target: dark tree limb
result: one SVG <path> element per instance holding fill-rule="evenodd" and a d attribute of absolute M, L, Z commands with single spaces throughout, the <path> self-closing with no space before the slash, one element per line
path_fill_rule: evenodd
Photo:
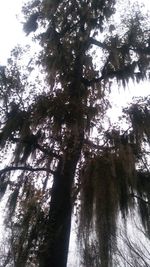
<path fill-rule="evenodd" d="M 103 49 L 107 49 L 107 45 L 105 43 L 101 43 L 101 42 L 91 37 L 89 39 L 90 44 L 96 45 L 97 46 Z"/>
<path fill-rule="evenodd" d="M 30 166 L 9 166 L 5 168 L 0 170 L 0 175 L 1 175 L 7 172 L 19 170 L 27 171 L 36 172 L 40 171 L 51 172 L 49 173 L 53 174 L 56 172 L 49 169 L 43 167 L 35 168 L 34 168 Z"/>
<path fill-rule="evenodd" d="M 125 66 L 121 69 L 113 70 L 114 69 L 110 70 L 107 70 L 106 68 L 105 73 L 102 73 L 102 75 L 100 77 L 91 79 L 92 80 L 88 80 L 87 78 L 82 77 L 82 83 L 86 86 L 91 86 L 102 81 L 102 80 L 106 80 L 110 78 L 110 79 L 117 78 L 121 80 L 123 79 L 125 73 L 128 74 L 129 78 L 130 77 L 138 74 L 134 72 L 135 68 L 138 63 L 138 62 L 135 61 L 131 64 L 129 64 Z"/>
<path fill-rule="evenodd" d="M 129 195 L 131 196 L 130 197 L 136 198 L 137 199 L 148 205 L 150 204 L 150 202 L 145 200 L 141 197 L 133 193 Z"/>
<path fill-rule="evenodd" d="M 55 158 L 59 159 L 62 157 L 59 155 L 55 152 L 49 149 L 44 147 L 39 144 L 37 143 L 39 142 L 35 142 L 34 145 L 35 148 L 38 149 L 45 154 L 49 156 L 55 157 Z M 20 140 L 20 138 L 16 138 L 12 136 L 11 139 L 11 141 L 16 142 L 14 143 L 20 142 L 28 144 L 30 141 L 30 135 L 29 137 L 29 141 L 27 138 L 24 140 Z M 36 134 L 35 137 L 36 139 Z"/>
<path fill-rule="evenodd" d="M 58 159 L 62 158 L 61 157 L 61 156 L 49 149 L 43 147 L 37 143 L 36 146 L 37 150 L 38 149 L 45 154 L 49 156 L 52 156 Z"/>
<path fill-rule="evenodd" d="M 102 150 L 104 149 L 107 143 L 107 141 L 103 143 L 105 144 L 101 145 L 96 144 L 90 140 L 88 139 L 84 139 L 84 144 L 85 144 L 92 148 Z M 111 149 L 115 147 L 110 147 Z M 106 148 L 108 148 L 107 146 Z"/>

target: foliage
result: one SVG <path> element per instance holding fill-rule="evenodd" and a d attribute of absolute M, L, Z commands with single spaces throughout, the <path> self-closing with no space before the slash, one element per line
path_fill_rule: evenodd
<path fill-rule="evenodd" d="M 120 211 L 125 221 L 130 210 L 137 206 L 144 227 L 149 237 L 150 231 L 149 219 L 150 207 L 149 152 L 150 124 L 150 99 L 139 99 L 124 111 L 124 115 L 130 127 L 126 130 L 110 125 L 107 130 L 105 126 L 105 116 L 110 104 L 107 97 L 112 89 L 111 84 L 127 85 L 131 79 L 137 83 L 149 77 L 150 45 L 148 25 L 142 22 L 147 20 L 141 12 L 131 8 L 131 16 L 121 19 L 119 25 L 114 25 L 118 7 L 116 1 L 79 0 L 43 0 L 29 2 L 23 9 L 26 19 L 24 29 L 27 34 L 35 32 L 34 39 L 39 41 L 43 48 L 38 57 L 35 64 L 43 68 L 45 80 L 34 84 L 29 79 L 31 71 L 29 64 L 25 70 L 16 59 L 23 51 L 16 49 L 7 67 L 1 68 L 0 77 L 1 90 L 0 95 L 2 105 L 1 112 L 1 124 L 0 141 L 2 162 L 4 153 L 8 157 L 11 150 L 11 159 L 0 171 L 1 180 L 0 191 L 1 197 L 8 195 L 7 209 L 5 224 L 9 229 L 10 243 L 7 260 L 5 266 L 25 267 L 29 266 L 52 267 L 65 267 L 67 260 L 71 220 L 74 204 L 78 205 L 79 233 L 79 241 L 82 247 L 81 258 L 84 266 L 100 266 L 104 267 L 113 266 L 113 256 L 117 246 L 117 222 Z"/>

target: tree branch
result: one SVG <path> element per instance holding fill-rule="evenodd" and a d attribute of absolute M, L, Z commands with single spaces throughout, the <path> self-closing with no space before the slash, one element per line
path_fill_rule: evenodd
<path fill-rule="evenodd" d="M 137 195 L 136 196 L 133 192 L 131 195 L 130 193 L 130 197 L 136 198 L 141 201 L 144 202 L 144 203 L 149 205 L 150 203 L 150 202 L 145 200 L 141 197 Z"/>
<path fill-rule="evenodd" d="M 85 79 L 87 78 L 82 77 L 82 80 L 81 80 L 84 85 L 87 86 L 92 86 L 94 84 L 102 81 L 103 77 L 101 75 L 101 77 L 90 79 L 92 80 Z"/>
<path fill-rule="evenodd" d="M 58 159 L 62 158 L 61 157 L 61 156 L 54 152 L 48 149 L 41 146 L 37 143 L 36 146 L 36 148 L 40 150 L 42 152 L 50 156 L 52 156 Z"/>
<path fill-rule="evenodd" d="M 84 144 L 85 144 L 91 147 L 92 148 L 102 150 L 106 147 L 107 148 L 109 147 L 104 146 L 108 143 L 106 142 L 102 145 L 95 144 L 95 143 L 88 139 L 84 139 Z M 113 148 L 112 146 L 111 149 Z"/>
<path fill-rule="evenodd" d="M 103 49 L 107 49 L 107 47 L 105 43 L 101 43 L 101 42 L 91 37 L 89 39 L 90 44 L 96 45 L 97 46 Z"/>
<path fill-rule="evenodd" d="M 34 145 L 36 149 L 38 149 L 45 154 L 49 156 L 55 157 L 55 158 L 59 159 L 61 158 L 58 154 L 51 150 L 47 148 L 42 147 L 40 144 L 39 145 L 37 141 Z M 12 141 L 18 143 L 16 142 L 28 143 L 28 140 L 20 140 L 20 138 L 16 138 L 12 136 L 11 139 Z M 36 135 L 35 136 L 36 138 Z"/>
<path fill-rule="evenodd" d="M 1 175 L 7 172 L 18 170 L 28 171 L 35 172 L 42 171 L 49 172 L 53 174 L 55 174 L 55 171 L 53 171 L 50 169 L 42 167 L 37 168 L 33 168 L 30 166 L 10 166 L 8 167 L 7 167 L 3 169 L 0 170 L 0 175 Z"/>
<path fill-rule="evenodd" d="M 129 64 L 125 66 L 121 69 L 107 70 L 107 67 L 106 70 L 105 69 L 104 74 L 102 70 L 102 75 L 100 77 L 91 79 L 92 80 L 85 79 L 87 78 L 82 77 L 82 83 L 86 86 L 92 86 L 93 84 L 101 82 L 102 80 L 106 80 L 110 78 L 111 78 L 111 79 L 116 77 L 118 79 L 122 80 L 124 79 L 124 75 L 125 73 L 129 75 L 128 76 L 129 78 L 133 76 L 133 75 L 137 75 L 138 74 L 134 72 L 135 68 L 137 64 L 136 60 L 135 62 L 134 60 L 132 64 Z"/>

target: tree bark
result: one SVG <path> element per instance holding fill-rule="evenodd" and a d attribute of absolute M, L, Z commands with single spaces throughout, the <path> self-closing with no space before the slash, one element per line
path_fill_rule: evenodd
<path fill-rule="evenodd" d="M 77 164 L 80 157 L 83 140 L 83 133 L 78 136 L 78 141 L 74 139 L 71 143 L 69 139 L 67 148 L 63 158 L 58 164 L 56 173 L 54 176 L 54 180 L 52 188 L 50 207 L 49 216 L 47 236 L 45 237 L 43 250 L 40 255 L 40 267 L 67 267 L 67 260 L 69 244 L 71 224 L 72 206 L 72 187 L 75 175 Z"/>
<path fill-rule="evenodd" d="M 71 109 L 69 110 L 70 118 L 72 122 L 68 128 L 68 138 L 66 137 L 66 148 L 61 159 L 58 164 L 56 173 L 54 176 L 54 180 L 52 188 L 49 217 L 47 236 L 45 239 L 45 243 L 43 252 L 40 257 L 40 267 L 67 267 L 67 261 L 69 244 L 71 224 L 72 206 L 72 189 L 73 183 L 75 176 L 76 168 L 80 157 L 84 139 L 84 118 L 83 114 L 84 106 L 82 97 L 81 92 L 81 80 L 83 69 L 83 64 L 82 60 L 83 54 L 83 49 L 81 44 L 81 49 L 79 49 L 78 54 L 75 61 L 74 68 L 74 78 L 70 86 L 69 96 Z"/>

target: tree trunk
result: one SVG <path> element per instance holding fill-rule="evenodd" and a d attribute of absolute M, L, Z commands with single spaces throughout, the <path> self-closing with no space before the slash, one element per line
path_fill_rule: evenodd
<path fill-rule="evenodd" d="M 57 170 L 54 176 L 54 180 L 52 188 L 49 216 L 47 236 L 45 237 L 44 244 L 44 248 L 40 255 L 40 267 L 66 267 L 67 263 L 67 260 L 69 244 L 71 224 L 72 206 L 72 187 L 76 169 L 77 165 L 81 152 L 83 141 L 83 133 L 78 136 L 78 141 L 73 140 L 73 142 L 69 141 L 67 147 L 66 152 L 63 158 L 58 164 Z"/>
<path fill-rule="evenodd" d="M 76 58 L 74 68 L 74 78 L 70 87 L 70 105 L 71 109 L 69 110 L 70 114 L 70 118 L 72 122 L 68 128 L 68 133 L 66 136 L 66 148 L 62 157 L 62 159 L 58 164 L 57 170 L 54 176 L 54 180 L 52 189 L 51 198 L 49 217 L 47 236 L 45 239 L 45 248 L 42 255 L 40 263 L 40 267 L 66 267 L 67 263 L 71 224 L 72 206 L 72 188 L 76 170 L 77 165 L 80 157 L 84 139 L 84 118 L 83 113 L 84 107 L 83 100 L 81 94 L 81 80 L 83 68 L 82 55 L 83 57 L 83 49 L 79 49 L 78 54 L 79 54 Z"/>

